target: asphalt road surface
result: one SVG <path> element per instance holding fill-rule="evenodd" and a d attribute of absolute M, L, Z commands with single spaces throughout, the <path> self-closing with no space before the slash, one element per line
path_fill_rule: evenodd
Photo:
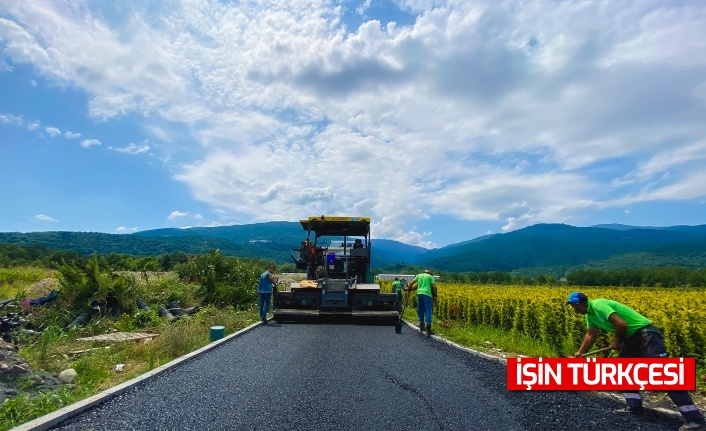
<path fill-rule="evenodd" d="M 270 323 L 246 333 L 131 390 L 53 428 L 57 430 L 351 430 L 605 430 L 676 430 L 680 424 L 651 416 L 629 417 L 613 414 L 610 410 L 621 406 L 614 401 L 593 399 L 573 392 L 541 392 L 509 391 L 505 389 L 505 366 L 483 359 L 426 337 L 406 326 L 398 336 L 392 326 L 336 324 Z"/>

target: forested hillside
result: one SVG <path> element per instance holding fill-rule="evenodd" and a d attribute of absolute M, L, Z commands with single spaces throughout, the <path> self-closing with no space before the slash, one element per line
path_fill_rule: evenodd
<path fill-rule="evenodd" d="M 491 236 L 481 241 L 477 241 L 430 251 L 422 256 L 424 264 L 438 269 L 463 272 L 470 271 L 501 271 L 530 270 L 534 268 L 554 268 L 555 271 L 586 267 L 633 268 L 652 266 L 681 265 L 690 268 L 703 267 L 706 260 L 706 236 L 701 235 L 706 230 L 693 227 L 692 233 L 681 230 L 655 229 L 642 229 L 620 230 L 593 227 L 585 228 L 556 224 L 540 224 L 505 234 Z"/>
<path fill-rule="evenodd" d="M 161 255 L 179 252 L 190 254 L 202 254 L 218 248 L 224 255 L 270 260 L 280 264 L 293 262 L 291 253 L 307 236 L 299 223 L 275 222 L 255 225 L 184 229 L 165 229 L 141 232 L 132 235 L 78 232 L 0 233 L 0 244 L 12 244 L 26 246 L 40 246 L 55 250 L 73 251 L 86 255 L 94 254 L 105 255 L 117 253 L 139 256 Z M 408 257 L 421 255 L 426 249 L 412 246 L 389 240 L 373 240 L 372 267 L 377 268 L 403 261 Z"/>
<path fill-rule="evenodd" d="M 706 225 L 657 228 L 631 228 L 621 225 L 606 225 L 602 227 L 579 227 L 557 224 L 540 224 L 508 233 L 490 235 L 431 250 L 385 239 L 373 239 L 372 268 L 402 268 L 406 265 L 413 265 L 451 272 L 487 272 L 491 271 L 514 272 L 530 276 L 545 274 L 561 278 L 570 272 L 582 269 L 632 269 L 650 267 L 673 266 L 695 269 L 706 267 Z M 101 255 L 120 253 L 138 256 L 161 255 L 179 252 L 190 254 L 201 254 L 217 248 L 225 255 L 270 260 L 279 263 L 291 263 L 291 249 L 296 248 L 306 235 L 298 222 L 271 222 L 250 225 L 179 229 L 162 229 L 140 232 L 130 235 L 72 232 L 0 233 L 0 244 L 37 245 L 56 250 L 70 250 L 86 255 L 95 253 Z"/>
<path fill-rule="evenodd" d="M 189 254 L 202 254 L 214 249 L 219 249 L 225 255 L 253 258 L 263 258 L 283 262 L 288 259 L 290 245 L 273 242 L 238 243 L 222 238 L 212 238 L 194 235 L 187 235 L 175 237 L 153 237 L 134 235 L 124 235 L 97 233 L 71 232 L 37 232 L 24 234 L 20 233 L 0 233 L 0 244 L 15 244 L 28 246 L 41 245 L 50 249 L 75 251 L 81 254 L 97 254 L 106 255 L 112 253 L 122 253 L 140 256 L 169 254 L 177 251 Z"/>
<path fill-rule="evenodd" d="M 306 234 L 300 223 L 279 221 L 275 222 L 259 223 L 255 224 L 211 227 L 196 227 L 184 229 L 170 228 L 149 230 L 133 233 L 132 236 L 151 237 L 176 237 L 195 236 L 228 240 L 237 243 L 274 243 L 285 244 L 289 247 L 294 247 L 305 238 Z"/>

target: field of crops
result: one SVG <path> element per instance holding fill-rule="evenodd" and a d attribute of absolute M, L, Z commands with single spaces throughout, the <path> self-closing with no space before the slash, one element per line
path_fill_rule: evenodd
<path fill-rule="evenodd" d="M 435 319 L 457 321 L 473 325 L 485 325 L 509 331 L 514 331 L 540 340 L 553 348 L 558 356 L 571 356 L 577 349 L 585 333 L 585 317 L 576 313 L 565 304 L 568 295 L 575 289 L 564 287 L 476 285 L 438 283 L 439 297 L 434 310 Z M 605 298 L 622 302 L 652 320 L 653 324 L 662 330 L 669 355 L 676 357 L 695 357 L 703 360 L 706 356 L 706 289 L 649 288 L 581 288 L 590 299 Z M 593 347 L 601 347 L 609 345 L 611 337 L 604 332 Z"/>

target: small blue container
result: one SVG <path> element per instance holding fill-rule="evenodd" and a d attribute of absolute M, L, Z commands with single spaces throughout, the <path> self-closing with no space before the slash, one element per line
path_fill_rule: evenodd
<path fill-rule="evenodd" d="M 210 328 L 209 337 L 211 342 L 218 340 L 223 338 L 225 330 L 224 326 L 213 326 Z"/>

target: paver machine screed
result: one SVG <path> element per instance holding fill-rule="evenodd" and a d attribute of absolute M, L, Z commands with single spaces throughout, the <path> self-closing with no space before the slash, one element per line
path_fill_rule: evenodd
<path fill-rule="evenodd" d="M 301 317 L 335 315 L 357 317 L 389 319 L 394 323 L 400 314 L 395 310 L 397 297 L 394 293 L 380 293 L 380 284 L 375 284 L 370 270 L 371 258 L 370 218 L 360 217 L 326 216 L 311 216 L 300 222 L 306 234 L 306 238 L 291 254 L 297 269 L 306 270 L 306 280 L 292 283 L 288 289 L 276 293 L 274 304 L 274 318 L 279 321 Z"/>

